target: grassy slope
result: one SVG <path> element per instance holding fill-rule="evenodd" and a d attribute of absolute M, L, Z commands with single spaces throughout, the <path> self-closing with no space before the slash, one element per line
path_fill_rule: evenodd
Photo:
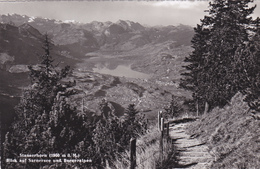
<path fill-rule="evenodd" d="M 222 109 L 217 108 L 208 114 L 203 116 L 200 120 L 193 123 L 189 128 L 190 133 L 199 135 L 199 138 L 206 142 L 209 146 L 210 152 L 215 155 L 215 161 L 212 168 L 259 168 L 260 164 L 260 121 L 253 118 L 248 112 L 248 108 L 247 104 L 243 100 L 243 96 L 240 92 L 231 99 L 230 105 L 228 105 Z"/>
<path fill-rule="evenodd" d="M 136 159 L 136 168 L 138 169 L 142 169 L 171 168 L 175 167 L 177 165 L 176 150 L 175 146 L 170 141 L 168 143 L 166 139 L 164 139 L 163 148 L 164 149 L 163 154 L 163 161 L 161 161 L 160 154 L 159 142 L 160 138 L 160 133 L 156 125 L 155 124 L 145 135 L 141 135 L 138 139 L 137 137 L 136 150 Z M 114 168 L 118 169 L 129 168 L 130 168 L 130 164 L 129 160 L 130 154 L 129 150 L 126 150 L 125 153 L 119 154 L 117 160 L 113 162 Z"/>

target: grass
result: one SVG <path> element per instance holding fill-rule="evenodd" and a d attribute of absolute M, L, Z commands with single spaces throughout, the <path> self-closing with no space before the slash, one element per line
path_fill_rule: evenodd
<path fill-rule="evenodd" d="M 260 121 L 253 118 L 250 114 L 249 108 L 243 100 L 244 96 L 240 93 L 237 93 L 232 99 L 229 105 L 228 105 L 223 108 L 217 108 L 213 109 L 210 113 L 202 116 L 201 119 L 195 122 L 189 127 L 189 131 L 191 135 L 196 135 L 204 142 L 209 146 L 210 152 L 215 158 L 212 168 L 251 168 L 249 169 L 259 168 L 260 164 Z"/>
<path fill-rule="evenodd" d="M 153 126 L 145 135 L 142 135 L 137 138 L 137 142 L 136 145 L 137 149 L 136 156 L 137 156 L 136 163 L 136 168 L 139 169 L 152 169 L 161 168 L 159 169 L 168 168 L 172 168 L 176 165 L 175 148 L 172 144 L 171 141 L 164 140 L 163 145 L 163 160 L 161 160 L 159 144 L 160 137 L 160 133 L 157 126 Z M 119 169 L 126 168 L 130 168 L 130 153 L 127 149 L 123 154 L 118 155 L 118 156 L 117 160 L 113 162 L 114 166 L 110 168 L 113 168 Z"/>

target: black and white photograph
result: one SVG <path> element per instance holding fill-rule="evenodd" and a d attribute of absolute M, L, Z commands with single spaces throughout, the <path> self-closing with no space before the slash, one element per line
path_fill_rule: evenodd
<path fill-rule="evenodd" d="M 78 0 L 0 0 L 0 136 L 1 169 L 260 169 L 260 163 L 260 1 L 256 0 L 165 0 L 154 1 L 136 0 L 102 0 L 96 1 Z"/>

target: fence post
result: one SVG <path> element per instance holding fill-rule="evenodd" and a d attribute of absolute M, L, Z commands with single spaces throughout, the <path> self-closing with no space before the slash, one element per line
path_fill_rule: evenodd
<path fill-rule="evenodd" d="M 161 124 L 160 129 L 161 133 L 160 142 L 160 158 L 162 164 L 163 161 L 163 139 L 164 135 L 163 137 L 164 129 L 164 118 L 161 118 Z"/>
<path fill-rule="evenodd" d="M 158 114 L 158 126 L 159 132 L 161 129 L 161 121 L 162 115 L 162 111 L 159 111 Z"/>
<path fill-rule="evenodd" d="M 164 118 L 161 118 L 161 125 L 160 130 L 163 134 L 164 128 Z"/>
<path fill-rule="evenodd" d="M 134 169 L 136 165 L 136 139 L 135 138 L 131 138 L 130 143 L 130 169 Z"/>
<path fill-rule="evenodd" d="M 209 109 L 209 105 L 207 101 L 206 100 L 205 105 L 204 114 L 207 114 Z"/>
<path fill-rule="evenodd" d="M 84 113 L 84 98 L 82 98 L 82 113 Z"/>
<path fill-rule="evenodd" d="M 166 136 L 169 137 L 169 122 L 167 122 L 166 125 Z"/>

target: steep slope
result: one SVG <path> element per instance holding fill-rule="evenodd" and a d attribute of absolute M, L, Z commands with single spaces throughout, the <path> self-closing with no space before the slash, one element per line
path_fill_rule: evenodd
<path fill-rule="evenodd" d="M 8 24 L 0 24 L 0 63 L 1 77 L 5 77 L 5 74 L 11 73 L 22 73 L 28 71 L 27 65 L 35 64 L 39 63 L 40 56 L 43 52 L 42 46 L 43 42 L 43 35 L 39 31 L 28 24 L 24 24 L 18 27 Z M 52 55 L 55 59 L 55 62 L 60 64 L 62 67 L 64 64 L 68 65 L 72 65 L 76 63 L 76 60 L 66 57 L 64 53 L 66 53 L 66 49 L 56 46 L 52 46 L 52 51 L 53 49 Z M 14 79 L 9 81 L 10 85 L 16 81 L 14 80 L 20 77 L 14 77 Z M 2 81 L 3 84 L 6 81 Z M 2 87 L 6 85 L 1 85 Z"/>
<path fill-rule="evenodd" d="M 199 138 L 208 144 L 210 149 L 211 154 L 215 157 L 215 161 L 213 163 L 212 168 L 259 168 L 260 164 L 260 127 L 260 121 L 253 118 L 250 114 L 249 108 L 243 100 L 244 96 L 240 93 L 237 93 L 232 99 L 229 106 L 228 105 L 222 109 L 216 108 L 210 113 L 205 115 L 198 121 L 194 123 L 189 127 L 190 133 L 195 136 L 199 136 Z"/>
<path fill-rule="evenodd" d="M 2 64 L 4 62 L 7 67 L 11 65 L 22 64 L 33 64 L 38 63 L 40 55 L 42 52 L 43 35 L 36 29 L 32 27 L 32 26 L 28 24 L 24 24 L 18 27 L 8 24 L 0 24 L 0 48 L 1 58 L 4 59 L 4 58 L 10 62 L 5 61 L 1 61 Z M 52 46 L 53 50 L 53 55 L 59 63 L 61 61 L 70 63 L 72 60 L 65 57 L 60 54 L 62 50 L 64 50 L 65 49 L 56 46 Z"/>
<path fill-rule="evenodd" d="M 12 61 L 16 63 L 16 64 L 29 63 L 27 64 L 35 63 L 37 59 L 35 55 L 31 55 L 36 51 L 40 49 L 41 45 L 36 39 L 29 36 L 27 36 L 31 34 L 30 27 L 29 29 L 25 29 L 22 27 L 17 27 L 7 24 L 1 24 L 0 27 L 0 52 L 2 53 L 6 53 L 10 56 L 14 56 L 14 60 Z"/>

